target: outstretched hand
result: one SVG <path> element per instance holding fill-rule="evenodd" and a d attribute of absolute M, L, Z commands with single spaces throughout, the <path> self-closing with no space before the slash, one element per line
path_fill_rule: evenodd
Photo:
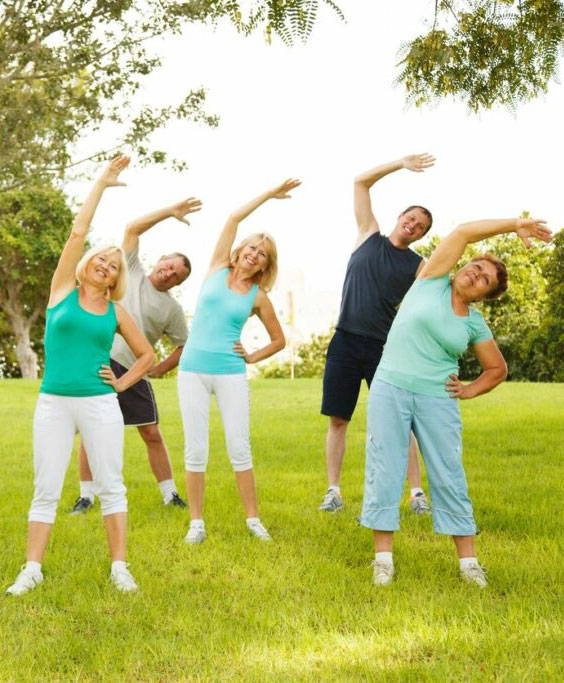
<path fill-rule="evenodd" d="M 193 197 L 191 197 L 170 207 L 171 216 L 184 223 L 190 225 L 189 221 L 184 217 L 187 215 L 201 210 L 202 206 L 202 201 Z"/>
<path fill-rule="evenodd" d="M 435 157 L 427 153 L 411 155 L 403 157 L 403 167 L 414 172 L 420 173 L 434 165 L 435 161 Z"/>
<path fill-rule="evenodd" d="M 292 190 L 301 185 L 301 180 L 293 179 L 289 178 L 280 185 L 272 189 L 270 193 L 272 198 L 281 199 L 286 199 L 291 197 L 288 193 Z"/>
<path fill-rule="evenodd" d="M 530 239 L 533 238 L 546 242 L 550 242 L 552 239 L 552 232 L 546 227 L 546 221 L 537 219 L 527 218 L 517 219 L 516 233 L 524 244 L 526 248 L 530 248 L 531 244 Z"/>
<path fill-rule="evenodd" d="M 130 164 L 130 157 L 125 155 L 119 155 L 110 161 L 108 165 L 103 169 L 100 179 L 106 187 L 121 186 L 125 186 L 126 184 L 118 180 L 120 173 Z"/>

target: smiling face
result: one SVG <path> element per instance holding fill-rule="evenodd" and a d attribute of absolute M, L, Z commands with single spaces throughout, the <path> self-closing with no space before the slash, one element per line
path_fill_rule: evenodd
<path fill-rule="evenodd" d="M 264 240 L 255 240 L 245 245 L 240 251 L 238 259 L 238 265 L 242 268 L 249 271 L 250 276 L 263 271 L 267 268 L 269 260 Z"/>
<path fill-rule="evenodd" d="M 96 254 L 88 261 L 85 271 L 85 280 L 96 287 L 105 291 L 114 289 L 118 280 L 121 266 L 120 252 L 114 251 L 112 252 L 101 252 Z"/>
<path fill-rule="evenodd" d="M 422 238 L 427 232 L 431 225 L 431 220 L 427 214 L 419 207 L 414 207 L 399 215 L 396 225 L 390 237 L 396 241 L 403 247 L 407 247 L 414 242 Z"/>
<path fill-rule="evenodd" d="M 179 256 L 162 257 L 157 263 L 150 274 L 149 278 L 154 287 L 159 291 L 167 291 L 173 287 L 181 284 L 188 276 L 190 271 L 186 265 L 183 257 Z"/>
<path fill-rule="evenodd" d="M 454 278 L 453 283 L 458 293 L 468 302 L 477 301 L 485 299 L 498 287 L 498 275 L 496 267 L 491 261 L 484 259 L 472 261 L 457 272 Z"/>

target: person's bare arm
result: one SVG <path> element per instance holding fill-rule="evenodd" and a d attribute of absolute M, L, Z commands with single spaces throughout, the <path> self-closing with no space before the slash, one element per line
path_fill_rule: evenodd
<path fill-rule="evenodd" d="M 507 375 L 507 366 L 503 357 L 495 341 L 491 340 L 474 344 L 473 349 L 482 368 L 482 372 L 477 379 L 467 384 L 463 384 L 455 374 L 451 374 L 445 383 L 447 391 L 451 398 L 458 398 L 462 400 L 474 398 L 481 395 L 489 392 L 506 379 Z"/>
<path fill-rule="evenodd" d="M 184 217 L 189 214 L 201 210 L 202 202 L 198 199 L 192 197 L 170 206 L 165 207 L 145 215 L 132 221 L 127 225 L 122 243 L 122 247 L 125 253 L 129 253 L 138 247 L 139 243 L 139 237 L 158 223 L 168 218 L 173 217 L 189 226 L 189 221 Z"/>
<path fill-rule="evenodd" d="M 247 363 L 255 363 L 271 356 L 285 347 L 285 337 L 272 304 L 270 300 L 264 291 L 259 290 L 255 304 L 255 311 L 261 321 L 264 325 L 270 338 L 270 343 L 260 349 L 248 354 L 240 342 L 236 342 L 234 346 L 234 351 L 243 357 Z"/>
<path fill-rule="evenodd" d="M 429 154 L 407 155 L 400 159 L 376 167 L 357 176 L 354 182 L 354 206 L 355 216 L 358 228 L 358 244 L 374 233 L 379 231 L 379 226 L 373 212 L 370 194 L 371 187 L 379 180 L 389 174 L 404 168 L 419 173 L 432 166 L 436 160 Z"/>
<path fill-rule="evenodd" d="M 52 307 L 64 299 L 75 286 L 75 274 L 76 268 L 83 254 L 87 235 L 91 222 L 104 191 L 109 187 L 126 185 L 119 181 L 119 175 L 129 164 L 130 158 L 126 156 L 118 156 L 105 167 L 100 176 L 95 182 L 91 190 L 76 216 L 68 239 L 64 247 L 52 278 L 48 306 Z"/>
<path fill-rule="evenodd" d="M 105 383 L 111 385 L 119 393 L 124 391 L 142 378 L 154 364 L 154 352 L 147 339 L 139 329 L 132 318 L 122 306 L 115 304 L 116 315 L 118 322 L 117 332 L 121 335 L 136 357 L 136 361 L 128 371 L 119 378 L 116 378 L 110 366 L 103 365 L 99 373 Z"/>
<path fill-rule="evenodd" d="M 182 351 L 184 347 L 182 346 L 178 346 L 164 359 L 160 363 L 156 364 L 148 374 L 152 378 L 159 378 L 178 366 Z"/>
<path fill-rule="evenodd" d="M 263 193 L 235 211 L 229 216 L 220 234 L 213 253 L 208 271 L 208 275 L 229 264 L 229 260 L 231 252 L 236 236 L 239 224 L 260 206 L 270 199 L 287 199 L 291 198 L 289 192 L 300 185 L 301 181 L 293 179 L 289 179 L 280 185 Z"/>
<path fill-rule="evenodd" d="M 441 277 L 449 273 L 463 254 L 468 244 L 476 242 L 501 234 L 515 232 L 523 242 L 526 247 L 530 248 L 530 242 L 532 238 L 547 242 L 551 240 L 552 233 L 546 226 L 544 221 L 530 218 L 522 219 L 506 219 L 482 220 L 462 224 L 439 243 L 418 275 L 418 279 L 428 279 Z"/>

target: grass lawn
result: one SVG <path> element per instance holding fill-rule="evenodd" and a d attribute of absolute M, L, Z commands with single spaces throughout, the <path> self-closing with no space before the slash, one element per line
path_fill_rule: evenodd
<path fill-rule="evenodd" d="M 23 598 L 2 598 L 0 610 L 0 680 L 251 681 L 351 680 L 564 681 L 564 571 L 563 567 L 564 435 L 564 385 L 504 384 L 489 396 L 461 404 L 464 423 L 464 456 L 477 522 L 482 531 L 478 539 L 479 558 L 489 571 L 489 587 L 484 591 L 460 582 L 452 541 L 432 534 L 430 518 L 412 516 L 405 499 L 395 548 L 396 582 L 385 589 L 371 585 L 371 534 L 357 525 L 362 493 L 366 392 L 351 425 L 343 481 L 346 510 L 334 516 L 316 511 L 325 489 L 323 445 L 327 420 L 319 415 L 321 384 L 316 380 L 253 380 L 252 385 L 252 439 L 262 519 L 275 540 L 270 546 L 249 538 L 225 450 L 217 410 L 213 412 L 205 518 L 209 538 L 202 546 L 188 547 L 182 542 L 188 525 L 187 511 L 164 508 L 148 466 L 144 448 L 135 430 L 126 430 L 125 472 L 129 503 L 129 562 L 141 589 L 137 595 L 119 595 L 108 582 L 109 564 L 99 507 L 79 519 L 66 514 L 78 492 L 76 458 L 70 467 L 44 567 L 45 583 Z M 32 493 L 31 426 L 37 383 L 2 379 L 0 383 L 1 454 L 0 503 L 0 576 L 3 590 L 13 581 L 25 556 L 26 517 Z M 177 483 L 183 496 L 183 438 L 173 379 L 154 382 Z"/>

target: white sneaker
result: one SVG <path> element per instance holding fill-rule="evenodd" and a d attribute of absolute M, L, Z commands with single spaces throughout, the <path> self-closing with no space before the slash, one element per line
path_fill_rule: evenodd
<path fill-rule="evenodd" d="M 251 522 L 247 521 L 247 527 L 251 535 L 255 537 L 259 540 L 265 542 L 271 542 L 272 538 L 266 529 L 260 521 L 253 521 Z"/>
<path fill-rule="evenodd" d="M 110 580 L 119 591 L 124 592 L 135 592 L 138 590 L 138 586 L 128 569 L 128 565 L 123 566 L 125 567 L 113 568 L 110 574 Z"/>
<path fill-rule="evenodd" d="M 395 572 L 393 563 L 380 561 L 375 559 L 371 565 L 374 569 L 373 580 L 374 585 L 384 586 L 388 585 L 392 582 Z"/>
<path fill-rule="evenodd" d="M 468 583 L 472 583 L 482 588 L 487 587 L 487 582 L 485 569 L 480 566 L 476 561 L 460 570 L 461 578 Z"/>
<path fill-rule="evenodd" d="M 317 508 L 320 510 L 330 512 L 336 512 L 344 508 L 344 504 L 342 498 L 342 496 L 333 489 L 329 488 L 326 494 L 323 499 L 321 505 Z"/>
<path fill-rule="evenodd" d="M 201 544 L 206 538 L 207 536 L 204 525 L 190 525 L 184 541 L 188 544 Z"/>
<path fill-rule="evenodd" d="M 41 571 L 37 573 L 26 568 L 24 564 L 14 583 L 5 591 L 6 595 L 20 596 L 32 590 L 44 580 Z"/>
<path fill-rule="evenodd" d="M 410 506 L 413 512 L 417 515 L 423 515 L 430 512 L 430 507 L 425 493 L 421 492 L 410 498 Z"/>

